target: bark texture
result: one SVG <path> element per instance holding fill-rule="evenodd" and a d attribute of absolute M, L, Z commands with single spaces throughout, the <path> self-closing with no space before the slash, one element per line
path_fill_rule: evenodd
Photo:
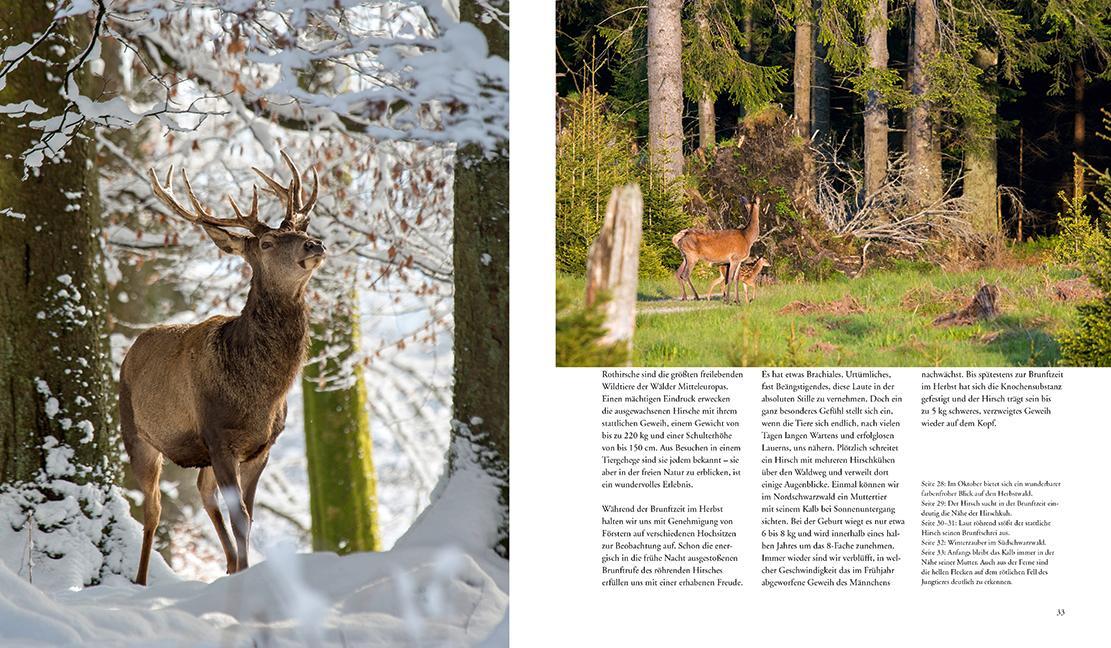
<path fill-rule="evenodd" d="M 105 280 L 102 265 L 101 216 L 90 137 L 75 138 L 66 148 L 63 162 L 47 163 L 26 175 L 21 157 L 42 132 L 17 126 L 32 120 L 61 116 L 67 105 L 60 93 L 65 64 L 78 56 L 88 42 L 91 30 L 87 16 L 68 18 L 6 78 L 6 87 L 0 91 L 0 105 L 33 101 L 47 110 L 43 114 L 0 118 L 0 211 L 0 277 L 0 483 L 30 481 L 45 466 L 48 437 L 73 449 L 77 473 L 67 478 L 80 482 L 108 483 L 116 479 L 116 464 L 108 459 L 114 454 L 113 400 L 106 328 Z M 44 3 L 8 2 L 0 14 L 0 42 L 12 44 L 30 42 L 49 27 L 54 11 Z M 81 88 L 86 82 L 82 71 L 77 80 Z"/>
<path fill-rule="evenodd" d="M 699 146 L 704 149 L 712 148 L 716 140 L 716 130 L 715 97 L 708 92 L 704 92 L 699 99 L 698 111 L 699 119 Z M 697 25 L 703 39 L 709 39 L 710 28 L 707 13 L 707 1 L 701 1 L 697 3 L 696 14 Z"/>
<path fill-rule="evenodd" d="M 649 91 L 649 150 L 653 160 L 670 181 L 683 174 L 683 129 L 682 125 L 683 91 L 681 63 L 682 45 L 681 10 L 683 0 L 650 0 L 648 7 L 648 58 L 647 62 Z"/>
<path fill-rule="evenodd" d="M 808 5 L 808 0 L 797 0 L 797 9 L 794 51 L 794 100 L 793 115 L 797 122 L 799 134 L 808 140 L 813 133 L 811 108 L 812 104 L 812 87 L 814 68 L 814 38 L 811 9 Z"/>
<path fill-rule="evenodd" d="M 877 91 L 869 91 L 864 111 L 864 171 L 865 191 L 870 194 L 877 192 L 885 181 L 889 163 L 888 140 L 889 127 L 888 122 L 888 110 Z M 870 68 L 878 70 L 887 70 L 889 56 L 887 44 L 888 16 L 887 0 L 874 0 L 867 18 L 866 44 L 869 59 L 868 63 Z"/>
<path fill-rule="evenodd" d="M 826 59 L 826 46 L 821 43 L 817 35 L 819 31 L 816 27 L 812 29 L 815 41 L 814 46 L 815 50 L 812 96 L 812 111 L 813 129 L 817 136 L 816 142 L 823 143 L 829 141 L 832 134 L 831 129 L 830 97 L 832 78 L 832 70 Z M 815 0 L 815 15 L 820 15 L 822 0 Z"/>
<path fill-rule="evenodd" d="M 907 144 L 910 189 L 912 193 L 912 201 L 921 207 L 938 202 L 943 194 L 941 167 L 941 149 L 935 111 L 931 103 L 924 98 L 930 92 L 930 75 L 927 69 L 936 56 L 939 49 L 937 0 L 915 0 L 910 57 L 911 73 L 910 91 L 915 101 L 908 114 Z"/>
<path fill-rule="evenodd" d="M 354 374 L 352 384 L 339 390 L 322 385 L 321 376 L 343 372 L 342 365 L 359 347 L 359 325 L 357 312 L 349 305 L 336 310 L 329 322 L 313 325 L 310 357 L 315 357 L 329 347 L 346 349 L 341 356 L 328 358 L 327 362 L 306 365 L 302 381 L 307 465 L 309 479 L 313 550 L 332 551 L 340 554 L 381 550 L 371 429 L 369 423 L 365 380 L 361 368 L 357 366 L 350 370 Z"/>
<path fill-rule="evenodd" d="M 635 328 L 639 257 L 642 234 L 643 199 L 639 185 L 632 184 L 612 189 L 603 226 L 589 253 L 586 282 L 586 306 L 591 307 L 603 293 L 609 296 L 605 308 L 607 333 L 599 340 L 599 344 L 610 345 L 621 343 L 625 345 L 630 359 Z"/>
<path fill-rule="evenodd" d="M 471 452 L 485 471 L 500 483 L 502 518 L 494 548 L 505 557 L 509 556 L 509 153 L 509 143 L 505 142 L 498 152 L 485 152 L 473 145 L 460 148 L 456 157 L 454 191 L 454 241 L 453 245 L 455 318 L 452 452 L 449 456 L 449 468 L 453 469 L 461 459 L 461 452 Z M 461 20 L 474 23 L 486 36 L 490 52 L 509 60 L 509 34 L 502 26 L 481 19 L 481 11 L 475 0 L 463 0 L 460 5 Z M 510 3 L 506 0 L 502 6 L 508 13 Z"/>
<path fill-rule="evenodd" d="M 966 127 L 966 147 L 964 159 L 965 175 L 963 181 L 963 194 L 969 209 L 969 217 L 972 228 L 988 242 L 1001 242 L 1002 233 L 997 204 L 998 171 L 997 166 L 997 130 L 994 120 L 995 116 L 996 100 L 993 89 L 987 89 L 987 98 L 992 102 L 993 112 L 991 122 L 986 126 L 976 130 Z M 995 52 L 984 48 L 977 52 L 975 62 L 983 71 L 983 79 L 991 85 L 995 80 L 995 67 L 998 57 Z"/>

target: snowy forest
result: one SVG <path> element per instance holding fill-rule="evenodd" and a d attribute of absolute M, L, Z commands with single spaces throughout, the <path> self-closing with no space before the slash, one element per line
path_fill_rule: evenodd
<path fill-rule="evenodd" d="M 1111 4 L 1106 0 L 648 0 L 558 0 L 557 5 L 557 363 L 664 365 L 1111 365 L 1111 175 L 1111 112 Z M 644 201 L 635 330 L 630 351 L 587 342 L 605 341 L 605 312 L 581 299 L 588 253 L 602 226 L 611 189 L 629 183 L 639 185 Z M 718 297 L 721 284 L 746 293 L 746 303 L 728 307 Z M 740 241 L 733 267 L 713 247 L 731 236 Z"/>
<path fill-rule="evenodd" d="M 0 0 L 0 614 L 0 645 L 85 645 L 508 645 L 509 570 L 508 324 L 509 0 Z"/>

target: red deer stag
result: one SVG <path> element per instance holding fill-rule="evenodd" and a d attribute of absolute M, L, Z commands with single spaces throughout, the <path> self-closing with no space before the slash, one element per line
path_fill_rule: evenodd
<path fill-rule="evenodd" d="M 119 402 L 122 434 L 135 476 L 144 495 L 144 535 L 136 582 L 146 585 L 150 553 L 161 510 L 159 481 L 163 455 L 180 466 L 200 468 L 197 484 L 203 505 L 225 550 L 228 574 L 247 569 L 250 530 L 256 487 L 271 447 L 284 427 L 286 395 L 302 365 L 307 341 L 306 284 L 326 256 L 324 244 L 306 233 L 310 212 L 317 200 L 318 180 L 314 169 L 312 193 L 305 201 L 300 173 L 284 151 L 282 157 L 293 176 L 288 186 L 253 168 L 284 205 L 284 219 L 276 229 L 258 219 L 258 190 L 255 186 L 250 212 L 244 215 L 229 193 L 228 198 L 235 217 L 218 219 L 194 194 L 185 171 L 181 173 L 192 209 L 185 208 L 172 194 L 173 167 L 162 185 L 150 169 L 151 190 L 174 214 L 201 226 L 220 250 L 243 257 L 252 269 L 250 292 L 239 316 L 215 316 L 195 325 L 159 325 L 137 336 L 121 367 Z M 218 486 L 227 505 L 236 542 L 233 547 L 215 497 Z M 247 230 L 249 234 L 233 233 L 232 228 Z"/>
<path fill-rule="evenodd" d="M 729 289 L 735 285 L 741 261 L 748 258 L 752 246 L 759 237 L 760 198 L 758 196 L 749 207 L 749 221 L 744 229 L 713 230 L 693 228 L 682 230 L 673 237 L 673 243 L 683 255 L 683 261 L 675 274 L 682 290 L 682 301 L 687 299 L 686 287 L 690 286 L 696 300 L 700 298 L 690 278 L 691 272 L 698 261 L 706 261 L 712 264 L 723 264 L 727 266 L 727 275 L 725 301 L 729 302 Z M 740 291 L 738 286 L 736 299 L 739 303 Z"/>

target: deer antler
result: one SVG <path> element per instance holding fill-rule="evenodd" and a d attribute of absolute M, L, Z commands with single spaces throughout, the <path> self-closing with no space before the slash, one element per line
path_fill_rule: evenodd
<path fill-rule="evenodd" d="M 258 191 L 256 186 L 254 190 L 251 211 L 245 216 L 229 193 L 228 199 L 236 215 L 234 218 L 218 218 L 212 215 L 212 210 L 203 205 L 193 191 L 186 172 L 183 169 L 181 173 L 193 210 L 191 211 L 179 203 L 174 196 L 172 187 L 173 169 L 171 164 L 164 185 L 159 182 L 153 168 L 149 169 L 149 177 L 154 194 L 168 207 L 179 216 L 195 224 L 220 228 L 237 227 L 247 229 L 257 236 L 273 229 L 258 219 Z"/>
<path fill-rule="evenodd" d="M 317 172 L 312 167 L 313 187 L 307 202 L 303 196 L 301 174 L 286 152 L 281 150 L 280 155 L 290 170 L 292 178 L 289 185 L 283 185 L 279 182 L 256 167 L 252 167 L 253 171 L 265 181 L 270 191 L 282 201 L 286 210 L 286 215 L 280 227 L 286 229 L 306 230 L 310 220 L 309 213 L 313 208 L 317 199 L 319 186 Z"/>

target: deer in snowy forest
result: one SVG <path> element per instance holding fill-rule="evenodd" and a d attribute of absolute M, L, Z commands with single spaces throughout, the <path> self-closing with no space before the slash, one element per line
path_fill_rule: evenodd
<path fill-rule="evenodd" d="M 730 229 L 718 230 L 695 228 L 684 229 L 673 236 L 672 241 L 683 255 L 683 260 L 675 275 L 682 289 L 682 301 L 687 299 L 686 287 L 690 286 L 696 300 L 700 298 L 690 278 L 691 272 L 698 261 L 706 261 L 712 264 L 726 266 L 726 289 L 724 301 L 728 302 L 730 290 L 736 283 L 741 261 L 747 259 L 753 245 L 759 237 L 760 196 L 749 205 L 749 220 L 744 229 Z M 739 303 L 740 295 L 739 286 L 735 300 Z"/>
<path fill-rule="evenodd" d="M 205 511 L 211 519 L 225 553 L 228 574 L 246 569 L 255 492 L 271 448 L 283 428 L 286 414 L 286 395 L 301 368 L 306 353 L 308 312 L 305 302 L 306 284 L 327 255 L 323 243 L 306 232 L 320 184 L 314 169 L 312 193 L 305 200 L 300 172 L 283 150 L 281 156 L 293 176 L 288 186 L 253 168 L 284 206 L 284 218 L 276 229 L 258 219 L 258 189 L 255 185 L 250 212 L 245 216 L 229 193 L 228 199 L 235 217 L 219 218 L 195 196 L 186 173 L 181 173 L 192 209 L 181 204 L 172 193 L 173 166 L 162 185 L 150 169 L 153 194 L 175 214 L 201 227 L 220 250 L 241 256 L 251 268 L 251 284 L 245 306 L 239 316 L 215 316 L 195 325 L 159 325 L 139 335 L 126 355 L 120 373 L 119 401 L 121 430 L 129 460 L 144 497 L 144 534 L 136 582 L 146 585 L 152 543 L 161 513 L 159 482 L 163 455 L 180 466 L 200 468 L 197 485 Z M 216 499 L 217 487 L 225 499 L 235 540 L 232 544 Z"/>

